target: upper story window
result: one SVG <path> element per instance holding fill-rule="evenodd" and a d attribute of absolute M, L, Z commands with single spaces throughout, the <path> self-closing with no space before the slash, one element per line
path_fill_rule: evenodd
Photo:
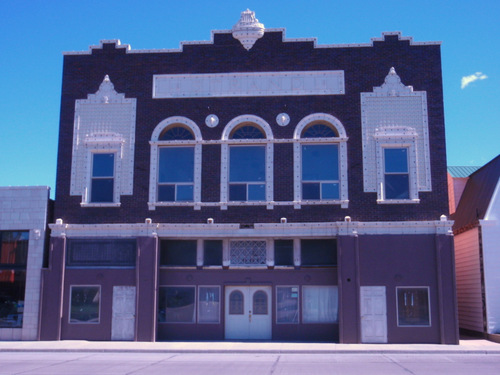
<path fill-rule="evenodd" d="M 222 208 L 227 208 L 227 204 L 249 204 L 253 203 L 262 204 L 272 201 L 273 193 L 273 176 L 272 172 L 273 152 L 273 144 L 265 141 L 272 139 L 272 133 L 269 125 L 259 117 L 245 114 L 234 119 L 225 128 L 222 137 L 223 142 L 221 153 L 221 198 Z"/>
<path fill-rule="evenodd" d="M 393 67 L 381 87 L 374 87 L 373 92 L 361 93 L 362 125 L 363 157 L 363 179 L 364 191 L 377 193 L 377 204 L 398 204 L 419 203 L 419 191 L 432 191 L 431 177 L 427 103 L 426 91 L 413 91 L 413 86 L 405 86 Z"/>
<path fill-rule="evenodd" d="M 114 191 L 115 169 L 115 153 L 92 153 L 92 171 L 90 195 L 90 203 L 114 203 Z"/>
<path fill-rule="evenodd" d="M 191 204 L 196 208 L 200 207 L 195 203 L 200 203 L 201 197 L 201 132 L 194 122 L 184 117 L 170 117 L 159 124 L 154 130 L 151 143 L 151 163 L 149 206 L 152 210 L 159 205 L 168 205 Z"/>
<path fill-rule="evenodd" d="M 346 138 L 345 131 L 340 121 L 328 114 L 315 114 L 305 117 L 297 126 L 294 137 L 297 141 L 294 146 L 295 190 L 295 204 L 297 209 L 302 204 L 310 204 L 315 202 L 339 204 L 347 208 L 347 183 Z"/>
<path fill-rule="evenodd" d="M 81 207 L 120 207 L 120 196 L 133 194 L 134 158 L 136 111 L 136 99 L 126 98 L 124 94 L 117 93 L 108 76 L 105 76 L 96 94 L 89 94 L 87 99 L 78 99 L 75 103 L 75 117 L 73 135 L 73 145 L 71 166 L 70 195 L 75 196 L 82 196 Z"/>
<path fill-rule="evenodd" d="M 409 180 L 408 157 L 408 148 L 384 148 L 384 185 L 385 189 L 383 192 L 384 199 L 409 199 L 410 195 L 409 190 Z"/>

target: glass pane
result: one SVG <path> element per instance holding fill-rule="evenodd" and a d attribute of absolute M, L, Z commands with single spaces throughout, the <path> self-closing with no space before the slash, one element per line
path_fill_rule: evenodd
<path fill-rule="evenodd" d="M 99 323 L 100 290 L 100 287 L 96 286 L 91 286 L 77 287 L 71 287 L 71 300 L 70 323 Z"/>
<path fill-rule="evenodd" d="M 322 183 L 321 186 L 322 194 L 321 198 L 324 199 L 339 199 L 339 184 L 337 183 Z"/>
<path fill-rule="evenodd" d="M 196 240 L 162 240 L 160 243 L 160 266 L 196 266 L 197 242 Z"/>
<path fill-rule="evenodd" d="M 265 181 L 265 146 L 230 146 L 230 182 L 248 182 Z"/>
<path fill-rule="evenodd" d="M 302 145 L 302 181 L 325 181 L 338 180 L 338 149 L 337 145 Z"/>
<path fill-rule="evenodd" d="M 25 231 L 5 231 L 0 233 L 0 265 L 9 265 L 26 266 L 27 262 L 28 248 L 29 236 L 29 232 Z"/>
<path fill-rule="evenodd" d="M 195 319 L 195 287 L 175 287 L 160 287 L 159 314 L 159 322 L 167 322 L 165 323 L 173 322 L 194 323 Z"/>
<path fill-rule="evenodd" d="M 91 203 L 112 203 L 114 200 L 113 193 L 114 187 L 114 178 L 100 178 L 98 179 L 93 179 L 91 187 Z"/>
<path fill-rule="evenodd" d="M 204 265 L 209 266 L 214 265 L 218 265 L 218 266 L 222 265 L 223 244 L 222 240 L 204 240 Z"/>
<path fill-rule="evenodd" d="M 302 199 L 306 200 L 309 199 L 313 200 L 314 199 L 320 199 L 320 183 L 303 183 L 302 186 Z"/>
<path fill-rule="evenodd" d="M 338 290 L 336 286 L 303 286 L 303 323 L 336 323 L 338 320 Z"/>
<path fill-rule="evenodd" d="M 158 201 L 161 202 L 171 202 L 175 201 L 175 185 L 159 185 L 158 188 Z"/>
<path fill-rule="evenodd" d="M 430 325 L 428 288 L 397 288 L 398 306 L 398 325 L 403 326 L 410 326 L 414 325 L 421 326 L 426 326 Z"/>
<path fill-rule="evenodd" d="M 193 185 L 177 185 L 177 201 L 193 201 Z"/>
<path fill-rule="evenodd" d="M 159 183 L 170 182 L 168 183 L 181 182 L 194 182 L 194 147 L 164 147 L 159 149 Z"/>
<path fill-rule="evenodd" d="M 266 265 L 266 241 L 260 241 L 248 240 L 246 241 L 230 241 L 230 263 L 233 265 Z"/>
<path fill-rule="evenodd" d="M 385 166 L 385 173 L 408 173 L 407 152 L 407 148 L 384 148 Z"/>
<path fill-rule="evenodd" d="M 385 176 L 385 199 L 409 199 L 409 176 L 406 174 L 390 174 Z"/>
<path fill-rule="evenodd" d="M 246 191 L 247 189 L 247 185 L 245 184 L 230 184 L 229 187 L 229 200 L 232 201 L 246 201 L 247 199 Z"/>
<path fill-rule="evenodd" d="M 0 328 L 21 328 L 23 325 L 24 300 L 25 294 L 26 274 L 25 270 L 4 269 L 0 271 Z"/>
<path fill-rule="evenodd" d="M 274 257 L 275 265 L 292 266 L 294 265 L 293 252 L 293 240 L 274 240 Z"/>
<path fill-rule="evenodd" d="M 268 313 L 268 298 L 267 293 L 261 290 L 258 291 L 253 294 L 253 308 L 252 310 L 254 315 L 267 315 Z"/>
<path fill-rule="evenodd" d="M 259 184 L 257 185 L 253 184 L 249 184 L 248 187 L 248 200 L 251 201 L 265 201 L 265 185 L 263 184 Z"/>
<path fill-rule="evenodd" d="M 163 133 L 160 135 L 159 140 L 168 140 L 166 141 L 175 140 L 195 140 L 194 136 L 191 132 L 191 131 L 184 127 L 180 126 L 173 126 L 168 129 Z"/>
<path fill-rule="evenodd" d="M 336 133 L 331 126 L 324 124 L 316 124 L 306 128 L 303 132 L 301 137 L 304 138 L 310 138 L 331 137 L 336 137 L 337 135 Z"/>
<path fill-rule="evenodd" d="M 123 240 L 118 239 L 108 240 L 101 239 L 95 240 L 71 239 L 68 242 L 68 247 L 66 263 L 67 267 L 86 267 L 134 267 L 136 260 L 136 241 L 127 239 Z"/>
<path fill-rule="evenodd" d="M 238 291 L 232 291 L 229 297 L 229 314 L 234 315 L 239 315 L 244 314 L 244 298 L 242 292 Z"/>
<path fill-rule="evenodd" d="M 263 131 L 259 128 L 255 126 L 248 125 L 246 126 L 242 126 L 236 129 L 231 136 L 230 139 L 264 139 L 265 137 Z"/>
<path fill-rule="evenodd" d="M 114 177 L 114 153 L 109 153 L 103 154 L 97 153 L 93 155 L 93 168 L 92 177 Z"/>
<path fill-rule="evenodd" d="M 203 323 L 219 323 L 220 299 L 219 287 L 203 287 L 199 286 L 199 307 L 198 322 Z"/>
<path fill-rule="evenodd" d="M 318 240 L 301 240 L 301 264 L 304 266 L 333 266 L 337 264 L 337 247 L 336 240 L 332 239 L 320 239 Z"/>
<path fill-rule="evenodd" d="M 293 287 L 277 287 L 277 323 L 298 323 L 298 289 L 300 289 L 297 286 Z"/>

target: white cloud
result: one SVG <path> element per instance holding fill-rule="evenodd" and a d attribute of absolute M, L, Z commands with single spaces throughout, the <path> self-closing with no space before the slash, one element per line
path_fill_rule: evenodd
<path fill-rule="evenodd" d="M 471 83 L 477 80 L 483 80 L 488 78 L 486 75 L 480 72 L 476 72 L 476 73 L 471 75 L 462 77 L 461 82 L 461 88 L 463 89 L 469 85 Z"/>

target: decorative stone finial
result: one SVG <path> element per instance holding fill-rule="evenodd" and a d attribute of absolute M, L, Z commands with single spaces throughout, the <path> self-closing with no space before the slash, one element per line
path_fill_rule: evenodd
<path fill-rule="evenodd" d="M 374 88 L 374 92 L 377 93 L 384 94 L 388 96 L 395 96 L 406 95 L 414 91 L 412 86 L 406 86 L 402 83 L 400 78 L 396 72 L 395 68 L 391 67 L 389 72 L 385 79 L 384 83 L 382 86 Z"/>
<path fill-rule="evenodd" d="M 233 26 L 232 30 L 232 34 L 234 38 L 239 40 L 242 44 L 245 49 L 250 50 L 253 46 L 257 39 L 261 38 L 264 34 L 264 25 L 260 23 L 255 17 L 255 12 L 248 10 L 242 12 L 240 20 Z"/>

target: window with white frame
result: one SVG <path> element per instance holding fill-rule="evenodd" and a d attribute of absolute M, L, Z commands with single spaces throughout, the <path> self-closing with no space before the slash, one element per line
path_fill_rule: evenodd
<path fill-rule="evenodd" d="M 273 144 L 267 141 L 272 139 L 271 128 L 266 122 L 257 116 L 249 115 L 242 115 L 230 121 L 223 131 L 221 154 L 221 198 L 222 208 L 226 208 L 228 204 L 247 204 L 255 203 L 259 204 L 271 202 L 273 198 Z"/>
<path fill-rule="evenodd" d="M 101 287 L 99 286 L 90 285 L 86 286 L 70 286 L 70 304 L 69 323 L 99 324 L 100 320 L 100 303 Z"/>
<path fill-rule="evenodd" d="M 328 203 L 339 204 L 343 207 L 347 207 L 348 203 L 347 184 L 346 136 L 344 128 L 338 119 L 330 115 L 321 113 L 308 116 L 299 122 L 296 128 L 294 136 L 295 141 L 294 150 L 294 182 L 295 186 L 294 193 L 295 205 L 297 209 L 302 204 Z"/>
<path fill-rule="evenodd" d="M 219 323 L 220 319 L 220 286 L 198 286 L 198 323 Z"/>
<path fill-rule="evenodd" d="M 184 117 L 171 117 L 161 122 L 154 130 L 151 143 L 151 161 L 149 207 L 153 209 L 159 205 L 182 205 L 189 204 L 199 208 L 201 197 L 201 132 L 194 122 Z"/>
<path fill-rule="evenodd" d="M 384 166 L 383 189 L 382 196 L 383 194 L 383 199 L 410 199 L 409 171 L 408 164 L 408 148 L 384 148 Z"/>
<path fill-rule="evenodd" d="M 114 203 L 115 159 L 115 153 L 92 153 L 91 183 L 90 186 L 90 203 Z"/>
<path fill-rule="evenodd" d="M 430 315 L 429 287 L 397 287 L 398 326 L 431 326 Z"/>
<path fill-rule="evenodd" d="M 303 323 L 338 323 L 338 286 L 303 286 L 302 291 L 302 319 Z"/>
<path fill-rule="evenodd" d="M 299 324 L 299 286 L 276 286 L 276 322 L 286 324 Z"/>

